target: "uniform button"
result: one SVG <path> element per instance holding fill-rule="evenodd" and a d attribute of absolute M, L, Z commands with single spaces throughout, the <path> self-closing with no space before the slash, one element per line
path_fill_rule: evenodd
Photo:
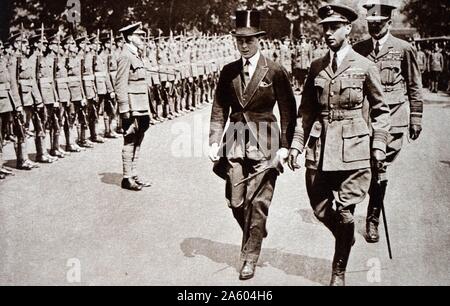
<path fill-rule="evenodd" d="M 333 80 L 332 79 L 331 84 L 335 84 L 335 80 Z"/>
<path fill-rule="evenodd" d="M 331 92 L 330 95 L 330 97 L 333 97 L 334 96 L 334 92 Z"/>

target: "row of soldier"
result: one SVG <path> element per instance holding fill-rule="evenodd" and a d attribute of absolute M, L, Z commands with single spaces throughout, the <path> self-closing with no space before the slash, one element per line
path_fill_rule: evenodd
<path fill-rule="evenodd" d="M 4 144 L 9 140 L 14 143 L 17 163 L 17 169 L 28 170 L 39 167 L 37 163 L 52 163 L 74 152 L 79 152 L 93 147 L 95 143 L 103 143 L 105 138 L 118 138 L 117 132 L 123 133 L 116 100 L 115 81 L 118 67 L 117 63 L 124 41 L 121 34 L 114 37 L 111 31 L 93 34 L 89 36 L 85 34 L 77 36 L 42 29 L 28 35 L 23 31 L 12 33 L 7 42 L 0 42 L 0 124 L 1 128 L 0 151 L 0 178 L 13 174 L 11 169 L 5 168 L 1 154 Z M 218 80 L 218 74 L 223 65 L 235 59 L 238 54 L 231 36 L 213 37 L 160 37 L 154 38 L 146 36 L 146 49 L 142 57 L 145 64 L 151 114 L 150 124 L 171 120 L 212 101 L 213 92 Z M 36 157 L 35 162 L 29 159 L 27 144 L 27 137 L 34 137 L 36 149 Z M 98 122 L 100 117 L 104 120 L 104 135 L 100 137 Z M 50 151 L 46 147 L 46 136 L 50 136 Z M 60 145 L 61 134 L 64 134 L 65 146 Z"/>

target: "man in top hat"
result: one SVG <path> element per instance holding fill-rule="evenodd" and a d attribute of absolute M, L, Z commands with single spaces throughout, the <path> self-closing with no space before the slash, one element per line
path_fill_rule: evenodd
<path fill-rule="evenodd" d="M 369 192 L 370 198 L 366 221 L 366 241 L 371 242 L 379 241 L 378 227 L 383 197 L 385 184 L 378 184 L 382 180 L 386 180 L 387 167 L 396 159 L 402 147 L 404 135 L 409 133 L 409 139 L 416 140 L 422 131 L 421 124 L 423 105 L 421 76 L 417 60 L 417 53 L 413 46 L 407 42 L 393 36 L 389 30 L 392 23 L 391 16 L 394 6 L 383 4 L 368 4 L 363 5 L 367 10 L 367 17 L 368 27 L 371 38 L 358 43 L 353 47 L 356 51 L 376 64 L 380 70 L 382 87 L 386 102 L 389 106 L 391 127 L 388 137 L 386 164 L 380 169 L 374 168 L 372 172 L 373 176 Z"/>
<path fill-rule="evenodd" d="M 292 170 L 298 169 L 297 156 L 306 150 L 306 186 L 309 199 L 315 215 L 332 233 L 335 238 L 335 252 L 333 260 L 330 286 L 345 285 L 345 272 L 354 238 L 355 227 L 353 215 L 356 205 L 363 201 L 369 189 L 371 177 L 371 157 L 380 166 L 385 158 L 386 143 L 389 127 L 389 109 L 384 100 L 379 73 L 376 65 L 353 50 L 348 41 L 352 27 L 351 23 L 358 18 L 354 10 L 345 6 L 332 4 L 321 7 L 318 11 L 325 39 L 330 50 L 325 56 L 313 61 L 305 84 L 294 137 L 291 148 L 288 164 Z M 372 132 L 372 141 L 369 139 Z"/>
<path fill-rule="evenodd" d="M 278 172 L 283 170 L 281 165 L 287 157 L 295 125 L 296 103 L 287 72 L 279 65 L 263 56 L 259 50 L 259 37 L 266 33 L 260 29 L 260 12 L 256 10 L 236 10 L 236 28 L 233 32 L 241 58 L 224 66 L 220 74 L 210 120 L 210 158 L 215 164 L 213 169 L 215 173 L 226 181 L 226 197 L 228 205 L 243 232 L 241 259 L 243 263 L 239 276 L 241 280 L 252 278 L 255 272 L 255 267 L 260 254 L 263 238 L 267 237 L 266 222 L 269 208 L 273 195 Z M 277 103 L 280 111 L 281 131 L 272 110 Z M 224 135 L 225 123 L 230 119 L 230 124 Z M 249 181 L 239 185 L 246 177 Z M 253 174 L 257 175 L 249 178 Z"/>
<path fill-rule="evenodd" d="M 150 118 L 149 101 L 149 97 L 146 79 L 146 72 L 142 56 L 145 46 L 143 39 L 145 32 L 140 30 L 141 24 L 140 22 L 125 27 L 119 30 L 123 35 L 125 42 L 118 60 L 118 69 L 115 84 L 115 88 L 124 134 L 124 144 L 122 152 L 123 170 L 123 179 L 121 184 L 122 188 L 140 192 L 144 186 L 149 188 L 150 184 L 137 174 L 137 164 L 141 146 L 145 133 L 149 126 Z"/>

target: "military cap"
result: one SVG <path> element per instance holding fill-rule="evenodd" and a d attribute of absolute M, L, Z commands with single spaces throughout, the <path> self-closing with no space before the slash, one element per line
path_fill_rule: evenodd
<path fill-rule="evenodd" d="M 231 32 L 232 35 L 236 37 L 242 37 L 261 36 L 266 34 L 266 32 L 261 30 L 260 27 L 261 12 L 255 9 L 251 10 L 239 10 L 235 12 L 236 24 L 236 29 Z"/>
<path fill-rule="evenodd" d="M 366 20 L 369 21 L 381 21 L 390 19 L 392 15 L 392 11 L 397 7 L 392 5 L 387 4 L 383 4 L 377 3 L 373 3 L 369 1 L 369 2 L 363 5 L 363 6 L 367 11 L 367 15 Z"/>
<path fill-rule="evenodd" d="M 127 36 L 132 34 L 138 31 L 138 29 L 144 33 L 145 36 L 145 32 L 143 32 L 140 28 L 142 24 L 142 22 L 138 22 L 124 27 L 120 29 L 119 28 L 119 32 L 123 34 L 123 36 Z M 136 34 L 140 34 L 140 32 L 139 32 Z"/>
<path fill-rule="evenodd" d="M 82 42 L 88 42 L 89 40 L 88 36 L 84 34 L 85 35 L 82 35 L 76 38 L 75 41 L 78 45 L 79 44 Z"/>
<path fill-rule="evenodd" d="M 111 37 L 110 38 L 111 34 L 110 32 L 103 31 L 105 32 L 101 32 L 99 37 L 99 41 L 104 43 L 105 42 L 109 42 Z"/>
<path fill-rule="evenodd" d="M 22 38 L 22 41 L 27 41 L 26 37 L 25 36 L 24 34 L 22 37 L 22 32 L 20 31 L 16 31 L 11 33 L 9 38 L 8 39 L 9 42 L 12 43 L 20 38 Z"/>
<path fill-rule="evenodd" d="M 318 15 L 323 20 L 318 23 L 321 24 L 335 22 L 351 23 L 357 19 L 358 19 L 358 14 L 351 8 L 344 5 L 330 4 L 321 7 L 318 11 Z"/>
<path fill-rule="evenodd" d="M 39 32 L 31 35 L 28 39 L 29 43 L 31 44 L 39 42 L 42 40 L 43 43 L 48 43 L 48 41 L 45 35 L 45 31 L 43 35 Z"/>
<path fill-rule="evenodd" d="M 67 35 L 63 38 L 62 38 L 61 42 L 65 44 L 68 44 L 75 43 L 75 40 L 72 34 L 68 34 L 70 35 Z"/>

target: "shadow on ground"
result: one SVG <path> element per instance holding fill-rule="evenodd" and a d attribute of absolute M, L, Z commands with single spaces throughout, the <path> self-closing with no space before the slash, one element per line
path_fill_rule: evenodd
<path fill-rule="evenodd" d="M 110 185 L 115 185 L 120 187 L 121 186 L 121 182 L 123 178 L 122 174 L 118 173 L 99 173 L 100 179 L 102 183 Z"/>
<path fill-rule="evenodd" d="M 325 285 L 329 284 L 331 268 L 331 261 L 323 259 L 310 257 L 296 254 L 287 253 L 277 249 L 272 249 L 264 248 L 260 257 L 258 267 L 269 265 L 282 271 L 289 275 L 300 276 L 314 282 Z M 187 238 L 179 245 L 185 257 L 204 256 L 217 263 L 222 263 L 234 268 L 238 272 L 241 267 L 239 259 L 240 247 L 236 245 L 222 243 L 202 238 Z"/>

